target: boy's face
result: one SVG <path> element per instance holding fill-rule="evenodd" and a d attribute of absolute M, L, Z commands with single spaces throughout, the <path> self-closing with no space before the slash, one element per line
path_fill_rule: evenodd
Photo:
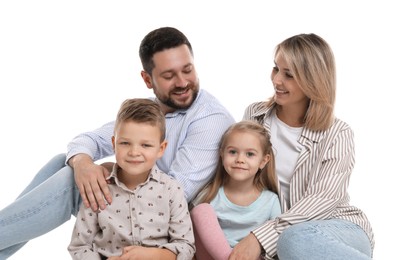
<path fill-rule="evenodd" d="M 197 74 L 194 65 L 193 57 L 187 45 L 181 45 L 181 46 L 161 51 L 154 54 L 153 59 L 155 67 L 154 68 L 151 75 L 143 71 L 142 76 L 148 88 L 153 89 L 156 96 L 162 103 L 162 109 L 166 115 L 166 113 L 175 111 L 177 109 L 185 109 L 191 106 L 196 97 L 199 90 L 199 83 Z"/>
<path fill-rule="evenodd" d="M 153 126 L 147 123 L 140 123 L 131 121 L 127 121 L 121 123 L 116 129 L 115 134 L 112 138 L 113 145 L 115 152 L 116 161 L 122 170 L 123 178 L 142 179 L 146 179 L 150 170 L 155 164 L 157 159 L 159 159 L 163 154 L 167 144 L 166 141 L 160 143 L 161 134 L 159 126 Z"/>

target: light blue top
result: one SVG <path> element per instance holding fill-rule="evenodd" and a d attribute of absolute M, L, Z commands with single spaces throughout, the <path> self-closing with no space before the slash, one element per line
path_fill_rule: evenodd
<path fill-rule="evenodd" d="M 176 179 L 183 186 L 186 198 L 188 202 L 192 200 L 196 194 L 206 183 L 214 173 L 218 159 L 218 151 L 220 139 L 224 132 L 235 120 L 226 108 L 213 96 L 205 90 L 201 90 L 191 107 L 185 110 L 176 110 L 175 112 L 166 114 L 166 137 L 168 144 L 165 152 L 162 158 L 158 160 L 156 164 L 160 169 Z M 115 121 L 112 121 L 93 131 L 81 134 L 74 138 L 68 145 L 67 161 L 73 156 L 79 153 L 84 153 L 90 155 L 94 161 L 110 156 L 114 154 L 111 141 L 113 133 Z"/>
<path fill-rule="evenodd" d="M 221 186 L 216 196 L 210 203 L 216 212 L 220 226 L 224 232 L 225 236 L 231 247 L 234 247 L 239 241 L 250 233 L 250 232 L 264 223 L 268 220 L 273 219 L 281 214 L 281 210 L 278 196 L 274 193 L 268 190 L 264 190 L 257 199 L 251 204 L 247 206 L 239 206 L 229 201 L 224 192 L 223 186 L 222 188 Z"/>

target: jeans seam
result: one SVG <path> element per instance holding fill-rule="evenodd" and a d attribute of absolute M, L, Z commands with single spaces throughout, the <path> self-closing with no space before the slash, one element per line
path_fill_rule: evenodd
<path fill-rule="evenodd" d="M 364 253 L 360 251 L 355 248 L 350 246 L 350 245 L 345 243 L 341 243 L 339 240 L 335 239 L 330 236 L 329 236 L 324 232 L 322 232 L 319 228 L 315 228 L 318 226 L 314 226 L 314 229 L 315 233 L 319 234 L 326 238 L 330 241 L 335 242 L 339 244 L 345 245 L 349 248 L 357 252 L 363 256 L 369 256 Z M 349 226 L 346 228 L 350 229 L 355 230 L 358 228 Z M 330 227 L 332 226 L 333 228 L 333 225 L 327 225 Z M 310 229 L 313 227 L 309 227 Z M 359 227 L 358 225 L 355 226 Z M 345 226 L 342 227 L 345 228 Z M 371 257 L 370 255 L 369 257 Z"/>
<path fill-rule="evenodd" d="M 33 216 L 37 214 L 47 207 L 52 204 L 52 202 L 57 200 L 65 194 L 69 192 L 71 190 L 75 188 L 73 187 L 71 188 L 67 188 L 57 193 L 49 199 L 43 202 L 41 202 L 39 207 L 36 207 L 25 210 L 23 212 L 16 214 L 12 215 L 12 216 L 5 220 L 4 219 L 0 221 L 1 226 L 3 226 L 15 223 L 23 219 Z"/>

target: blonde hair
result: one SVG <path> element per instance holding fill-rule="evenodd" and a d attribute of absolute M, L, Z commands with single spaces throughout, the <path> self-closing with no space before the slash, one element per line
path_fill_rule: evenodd
<path fill-rule="evenodd" d="M 225 184 L 230 178 L 223 165 L 222 156 L 224 150 L 227 145 L 227 141 L 230 135 L 235 132 L 251 132 L 257 134 L 259 138 L 262 150 L 264 155 L 269 155 L 271 160 L 260 170 L 256 174 L 254 178 L 254 185 L 260 190 L 267 189 L 276 193 L 278 193 L 277 182 L 277 178 L 275 172 L 275 163 L 272 146 L 269 135 L 266 129 L 258 123 L 250 121 L 241 121 L 230 126 L 226 131 L 222 137 L 219 149 L 220 155 L 214 178 L 205 187 L 200 193 L 199 203 L 209 203 L 217 195 L 219 188 Z"/>
<path fill-rule="evenodd" d="M 153 126 L 158 126 L 160 130 L 161 134 L 161 143 L 165 138 L 165 134 L 166 128 L 165 117 L 159 105 L 155 102 L 149 99 L 139 98 L 135 98 L 131 99 L 127 99 L 122 103 L 120 108 L 116 117 L 115 127 L 114 132 L 120 124 L 124 122 L 133 121 L 139 123 L 145 123 L 149 124 Z"/>
<path fill-rule="evenodd" d="M 305 127 L 311 130 L 317 131 L 326 130 L 333 124 L 334 118 L 334 108 L 336 92 L 336 71 L 334 55 L 329 45 L 324 39 L 317 35 L 313 34 L 299 34 L 286 39 L 275 47 L 275 58 L 279 53 L 284 57 L 294 78 L 304 93 L 310 100 L 308 108 L 305 117 Z M 268 106 L 277 105 L 272 97 L 268 102 Z"/>

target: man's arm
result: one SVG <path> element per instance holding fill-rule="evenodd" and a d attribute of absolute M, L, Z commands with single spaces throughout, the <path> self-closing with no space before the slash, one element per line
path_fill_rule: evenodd
<path fill-rule="evenodd" d="M 105 198 L 108 203 L 112 203 L 112 197 L 110 192 L 105 178 L 109 175 L 109 171 L 105 167 L 98 165 L 94 163 L 89 155 L 85 154 L 78 154 L 71 157 L 68 163 L 74 170 L 74 175 L 75 181 L 79 190 L 83 203 L 87 208 L 91 207 L 93 211 L 97 211 L 99 208 L 103 210 L 106 206 L 104 199 Z"/>
<path fill-rule="evenodd" d="M 180 182 L 184 189 L 187 201 L 190 202 L 204 185 L 211 179 L 215 171 L 219 156 L 219 146 L 222 135 L 227 129 L 231 125 L 236 121 L 227 113 L 221 112 L 211 112 L 203 110 L 206 115 L 201 114 L 187 115 L 187 117 L 195 118 L 186 124 L 181 130 L 181 135 L 185 136 L 182 140 L 178 140 L 177 149 L 175 152 L 173 161 L 168 169 L 168 174 Z M 169 143 L 171 147 L 175 144 Z M 170 140 L 169 135 L 166 139 Z"/>
<path fill-rule="evenodd" d="M 109 171 L 104 167 L 95 164 L 94 161 L 110 156 L 114 154 L 111 138 L 113 134 L 114 122 L 110 122 L 91 132 L 86 132 L 75 137 L 68 145 L 67 160 L 67 164 L 73 168 L 74 172 L 75 181 L 79 189 L 83 202 L 86 207 L 90 207 L 95 211 L 100 208 L 103 209 L 106 207 L 104 197 L 111 204 L 111 196 L 106 182 L 105 177 L 109 175 Z"/>

